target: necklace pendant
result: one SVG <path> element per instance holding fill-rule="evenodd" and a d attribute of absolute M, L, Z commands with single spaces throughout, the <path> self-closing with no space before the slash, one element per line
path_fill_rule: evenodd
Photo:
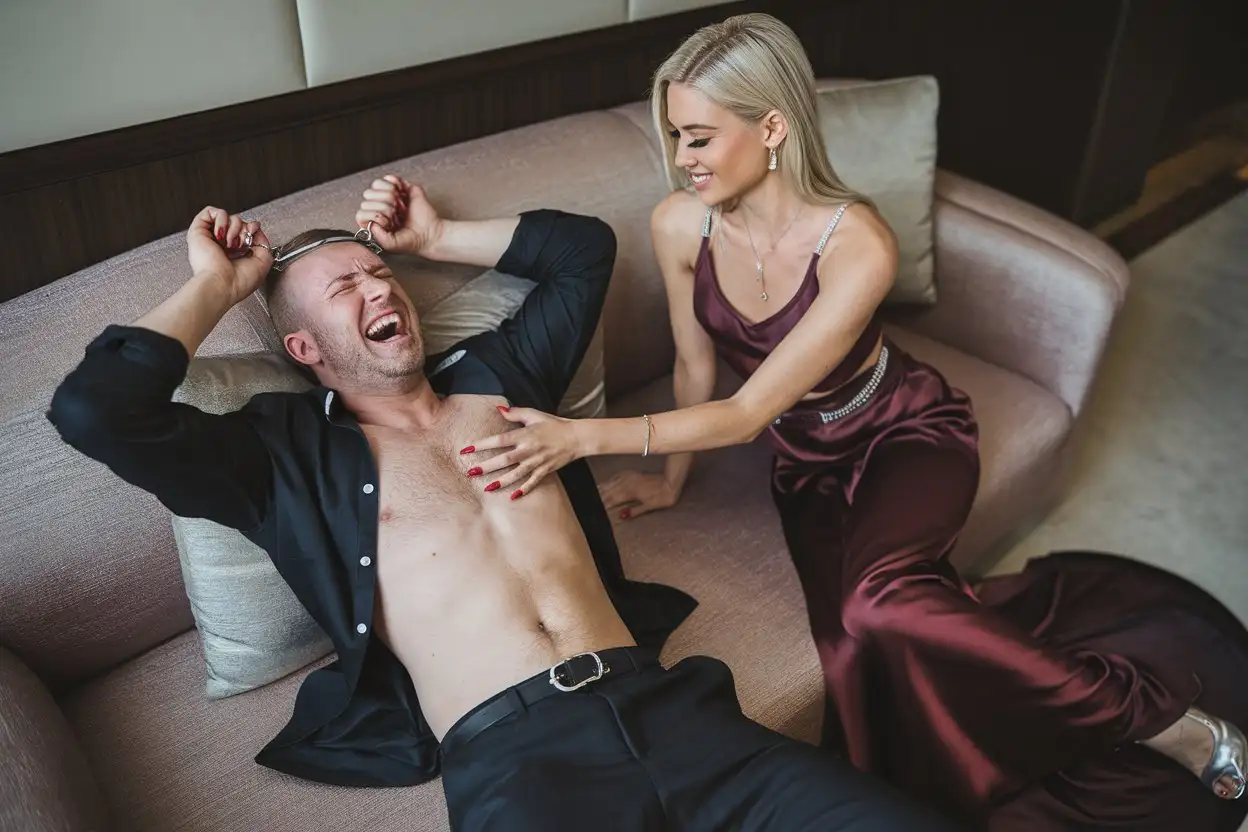
<path fill-rule="evenodd" d="M 766 291 L 762 291 L 760 295 L 760 299 L 763 301 L 767 301 L 768 299 L 768 295 Z"/>

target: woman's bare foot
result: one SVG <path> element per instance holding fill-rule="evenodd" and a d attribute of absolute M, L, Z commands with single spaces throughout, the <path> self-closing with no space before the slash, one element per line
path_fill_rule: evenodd
<path fill-rule="evenodd" d="M 1218 768 L 1209 784 L 1217 796 L 1226 799 L 1236 799 L 1244 791 L 1243 770 L 1243 738 L 1236 728 L 1193 708 L 1176 722 L 1155 736 L 1141 743 L 1175 760 L 1203 780 L 1206 772 L 1217 757 Z"/>

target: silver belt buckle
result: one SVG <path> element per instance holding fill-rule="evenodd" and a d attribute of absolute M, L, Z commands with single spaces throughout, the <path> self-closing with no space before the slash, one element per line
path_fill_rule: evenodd
<path fill-rule="evenodd" d="M 574 655 L 551 667 L 549 671 L 549 683 L 561 692 L 571 692 L 588 684 L 600 680 L 608 670 L 597 653 L 593 651 Z M 557 672 L 560 667 L 567 665 L 573 660 L 583 656 L 592 656 L 597 664 L 595 674 L 588 678 L 571 686 L 565 685 L 557 679 Z"/>

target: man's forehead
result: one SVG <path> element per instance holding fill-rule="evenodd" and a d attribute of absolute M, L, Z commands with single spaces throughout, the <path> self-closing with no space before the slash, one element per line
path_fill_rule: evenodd
<path fill-rule="evenodd" d="M 288 275 L 301 277 L 305 281 L 314 281 L 324 284 L 346 275 L 362 272 L 372 273 L 385 268 L 385 263 L 379 256 L 368 248 L 358 243 L 344 241 L 324 245 L 300 257 L 289 265 L 286 270 Z"/>

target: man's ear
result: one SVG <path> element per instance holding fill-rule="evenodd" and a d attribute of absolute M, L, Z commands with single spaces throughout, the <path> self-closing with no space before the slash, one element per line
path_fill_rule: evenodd
<path fill-rule="evenodd" d="M 297 362 L 306 366 L 310 366 L 320 363 L 319 351 L 314 341 L 306 331 L 301 330 L 284 336 L 283 343 L 289 355 Z"/>
<path fill-rule="evenodd" d="M 768 148 L 774 149 L 778 147 L 787 136 L 788 130 L 787 120 L 781 112 L 773 109 L 764 116 L 761 123 L 764 143 Z"/>

